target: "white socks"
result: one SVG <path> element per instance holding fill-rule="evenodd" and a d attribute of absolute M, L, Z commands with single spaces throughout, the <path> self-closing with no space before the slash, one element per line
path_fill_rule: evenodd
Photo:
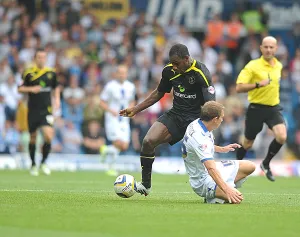
<path fill-rule="evenodd" d="M 244 178 L 240 180 L 235 183 L 235 188 L 241 188 L 243 183 L 247 180 L 247 177 Z"/>
<path fill-rule="evenodd" d="M 110 157 L 109 162 L 109 169 L 115 169 L 115 166 L 116 160 L 120 152 L 119 148 L 118 150 L 114 145 L 108 145 L 107 148 L 107 156 Z"/>

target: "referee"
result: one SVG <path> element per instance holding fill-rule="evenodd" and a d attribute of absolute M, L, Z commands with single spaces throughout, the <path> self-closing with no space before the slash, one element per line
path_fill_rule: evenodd
<path fill-rule="evenodd" d="M 280 111 L 279 89 L 282 65 L 274 56 L 277 49 L 277 42 L 275 38 L 271 36 L 267 36 L 262 41 L 260 48 L 262 55 L 259 59 L 251 60 L 243 69 L 238 76 L 236 84 L 236 89 L 238 93 L 248 92 L 248 99 L 250 103 L 246 113 L 245 130 L 245 136 L 242 143 L 242 147 L 237 150 L 237 159 L 242 160 L 246 154 L 247 150 L 251 148 L 257 135 L 262 129 L 265 122 L 273 132 L 275 138 L 270 145 L 266 156 L 260 166 L 267 178 L 271 181 L 275 181 L 270 168 L 270 162 L 272 159 L 278 152 L 286 140 L 287 136 L 286 126 L 282 115 Z"/>

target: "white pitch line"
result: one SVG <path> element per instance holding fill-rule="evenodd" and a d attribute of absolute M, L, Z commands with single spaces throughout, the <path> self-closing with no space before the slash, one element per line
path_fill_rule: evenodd
<path fill-rule="evenodd" d="M 0 192 L 55 192 L 74 193 L 113 193 L 113 189 L 112 191 L 104 190 L 62 190 L 42 189 L 0 189 Z M 244 192 L 244 194 L 249 195 L 272 195 L 279 196 L 277 195 L 290 196 L 300 196 L 300 193 L 273 193 L 253 192 L 248 192 L 250 193 Z M 174 191 L 176 192 L 155 192 L 153 193 L 160 194 L 191 194 L 195 192 L 178 192 Z"/>
<path fill-rule="evenodd" d="M 0 189 L 0 192 L 56 192 L 73 193 L 105 193 L 109 193 L 114 191 L 107 191 L 101 190 L 103 191 L 97 190 L 60 190 L 42 189 Z"/>

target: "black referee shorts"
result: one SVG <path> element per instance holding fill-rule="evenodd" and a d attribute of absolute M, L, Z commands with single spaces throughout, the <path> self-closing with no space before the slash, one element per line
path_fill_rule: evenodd
<path fill-rule="evenodd" d="M 284 118 L 283 117 L 281 113 L 282 108 L 278 105 L 274 106 L 270 106 L 258 104 L 253 104 L 253 103 L 248 106 L 248 108 L 246 113 L 245 128 L 245 137 L 249 140 L 254 140 L 259 132 L 262 130 L 264 122 L 271 130 L 275 125 L 280 124 L 285 124 Z"/>
<path fill-rule="evenodd" d="M 169 111 L 160 116 L 157 121 L 163 123 L 167 128 L 172 137 L 172 140 L 168 144 L 173 145 L 178 142 L 182 139 L 185 133 L 187 126 L 193 121 L 199 117 L 194 116 L 182 115 L 175 114 L 174 112 L 170 111 Z"/>

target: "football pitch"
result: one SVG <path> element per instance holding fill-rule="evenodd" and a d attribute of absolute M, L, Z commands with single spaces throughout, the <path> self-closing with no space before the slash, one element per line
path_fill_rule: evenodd
<path fill-rule="evenodd" d="M 132 198 L 124 199 L 117 196 L 113 190 L 114 177 L 107 176 L 103 173 L 93 172 L 55 172 L 49 177 L 44 176 L 34 177 L 30 176 L 27 171 L 11 171 L 5 170 L 0 172 L 0 236 L 7 237 L 26 236 L 85 237 L 95 236 L 108 237 L 118 236 L 129 237 L 183 236 L 188 237 L 196 236 L 219 237 L 254 237 L 265 236 L 280 237 L 284 236 L 295 237 L 300 236 L 300 178 L 277 178 L 276 182 L 271 183 L 264 177 L 250 177 L 241 190 L 245 198 L 241 205 L 211 205 L 203 203 L 203 199 L 194 194 L 188 183 L 188 177 L 184 175 L 164 175 L 154 174 L 152 193 L 147 198 L 136 193 Z M 136 178 L 140 179 L 140 174 L 133 174 Z"/>

